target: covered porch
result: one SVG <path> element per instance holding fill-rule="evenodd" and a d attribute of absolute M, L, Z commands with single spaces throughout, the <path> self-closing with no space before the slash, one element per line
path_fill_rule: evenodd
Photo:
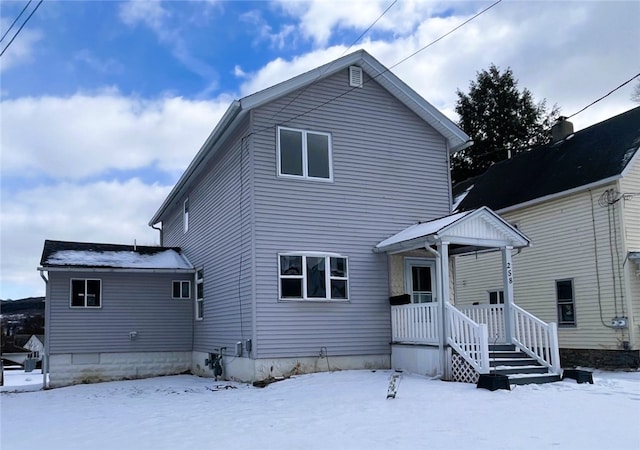
<path fill-rule="evenodd" d="M 392 364 L 394 368 L 452 380 L 474 382 L 479 375 L 501 370 L 511 372 L 503 363 L 507 365 L 507 356 L 527 357 L 516 363 L 533 371 L 536 365 L 535 371 L 558 375 L 560 371 L 556 324 L 543 322 L 518 306 L 514 301 L 513 290 L 514 283 L 512 253 L 531 244 L 527 237 L 488 208 L 484 208 L 452 215 L 432 221 L 416 224 L 379 243 L 373 251 L 388 253 L 390 263 L 391 289 Z M 460 307 L 455 307 L 455 294 L 452 281 L 455 271 L 453 256 L 460 254 L 500 250 L 504 298 L 496 299 L 495 304 L 482 304 Z"/>

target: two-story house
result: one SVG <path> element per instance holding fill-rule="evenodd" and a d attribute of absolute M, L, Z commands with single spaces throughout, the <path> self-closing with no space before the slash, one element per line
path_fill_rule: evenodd
<path fill-rule="evenodd" d="M 233 102 L 150 222 L 160 232 L 161 248 L 104 247 L 47 241 L 39 270 L 50 273 L 47 284 L 48 318 L 47 351 L 52 385 L 79 381 L 83 372 L 89 379 L 141 376 L 155 370 L 165 372 L 189 370 L 194 374 L 251 380 L 324 370 L 395 367 L 449 377 L 453 352 L 463 357 L 473 373 L 489 371 L 487 329 L 453 308 L 449 277 L 449 255 L 485 248 L 502 249 L 507 297 L 509 306 L 511 251 L 530 245 L 528 238 L 485 207 L 451 217 L 450 153 L 470 144 L 468 135 L 365 51 L 358 51 L 284 82 Z M 69 336 L 81 329 L 85 332 L 82 346 L 72 343 Z M 123 369 L 109 371 L 118 361 Z M 153 261 L 143 261 L 146 252 Z M 72 367 L 63 377 L 63 367 Z"/>

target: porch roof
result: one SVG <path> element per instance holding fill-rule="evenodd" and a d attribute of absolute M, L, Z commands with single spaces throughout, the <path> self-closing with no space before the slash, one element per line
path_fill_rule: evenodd
<path fill-rule="evenodd" d="M 454 214 L 426 222 L 415 224 L 377 244 L 373 251 L 378 252 L 397 253 L 422 248 L 442 242 L 451 243 L 450 254 L 456 254 L 474 251 L 480 249 L 509 247 L 518 248 L 530 246 L 531 242 L 528 237 L 511 225 L 490 209 L 485 206 L 475 210 Z"/>

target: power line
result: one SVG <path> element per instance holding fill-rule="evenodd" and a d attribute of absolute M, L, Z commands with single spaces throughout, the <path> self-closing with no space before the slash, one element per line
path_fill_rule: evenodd
<path fill-rule="evenodd" d="M 42 4 L 43 0 L 40 0 L 36 6 L 30 14 L 25 20 L 20 27 L 16 32 L 5 48 L 4 48 L 0 54 L 0 57 L 4 54 L 9 47 L 14 41 L 20 32 L 33 15 L 37 10 L 41 4 Z"/>
<path fill-rule="evenodd" d="M 348 48 L 343 52 L 342 56 L 344 56 L 362 37 L 368 33 L 385 14 L 396 4 L 398 0 L 394 0 L 382 13 L 373 23 L 354 40 L 352 44 L 350 44 Z"/>
<path fill-rule="evenodd" d="M 631 82 L 635 79 L 639 77 L 640 77 L 640 73 L 638 73 L 609 92 L 608 93 L 589 104 L 577 112 L 567 117 L 568 119 L 573 117 L 579 114 L 595 104 L 599 102 L 610 95 L 626 85 Z"/>
<path fill-rule="evenodd" d="M 28 7 L 32 0 L 29 0 L 28 2 L 22 10 L 14 20 L 7 30 L 0 39 L 0 42 L 2 42 L 6 36 Z"/>

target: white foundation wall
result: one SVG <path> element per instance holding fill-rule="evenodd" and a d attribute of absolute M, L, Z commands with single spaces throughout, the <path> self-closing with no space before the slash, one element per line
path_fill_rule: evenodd
<path fill-rule="evenodd" d="M 395 344 L 392 347 L 391 363 L 393 369 L 431 377 L 436 376 L 442 373 L 438 347 Z"/>
<path fill-rule="evenodd" d="M 228 356 L 223 356 L 223 375 L 224 379 L 246 382 L 262 380 L 272 377 L 284 377 L 298 374 L 345 370 L 382 370 L 391 368 L 390 355 L 333 356 L 329 355 L 325 357 L 276 358 L 260 359 L 254 359 L 242 357 Z M 213 369 L 204 364 L 209 357 L 209 353 L 199 352 L 193 352 L 193 360 L 192 373 L 199 376 L 214 377 Z"/>
<path fill-rule="evenodd" d="M 192 352 L 142 352 L 108 353 L 54 354 L 49 356 L 49 387 L 61 387 L 75 384 L 117 380 L 143 378 L 183 373 L 191 371 Z"/>

